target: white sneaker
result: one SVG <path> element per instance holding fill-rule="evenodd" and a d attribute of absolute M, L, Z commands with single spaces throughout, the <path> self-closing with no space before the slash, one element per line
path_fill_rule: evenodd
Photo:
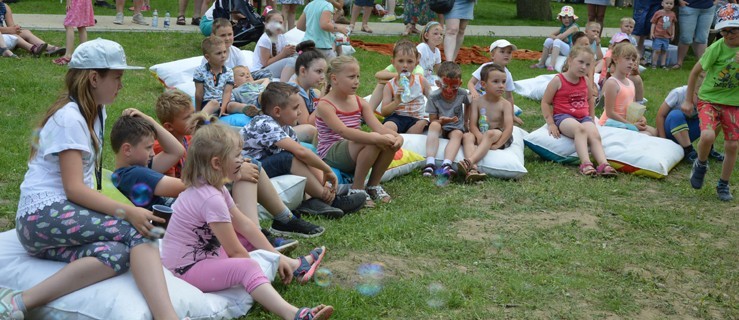
<path fill-rule="evenodd" d="M 122 12 L 118 13 L 117 12 L 115 19 L 113 21 L 114 24 L 122 25 L 123 23 L 124 16 Z"/>
<path fill-rule="evenodd" d="M 137 13 L 139 14 L 134 14 L 132 19 L 133 23 L 137 24 L 142 25 L 148 26 L 149 24 L 145 19 L 141 13 Z"/>
<path fill-rule="evenodd" d="M 388 14 L 384 16 L 381 19 L 382 22 L 392 22 L 396 20 L 398 18 L 393 14 Z"/>

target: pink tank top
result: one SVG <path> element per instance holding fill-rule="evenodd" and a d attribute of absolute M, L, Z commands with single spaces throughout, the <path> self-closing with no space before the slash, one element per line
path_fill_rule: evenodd
<path fill-rule="evenodd" d="M 613 79 L 617 82 L 619 86 L 619 90 L 616 97 L 615 102 L 614 112 L 619 115 L 625 118 L 627 111 L 628 105 L 634 102 L 635 96 L 635 88 L 632 81 L 626 78 L 626 84 L 625 84 L 614 77 L 608 79 Z M 603 126 L 608 119 L 605 109 L 604 111 L 599 119 L 599 124 Z"/>
<path fill-rule="evenodd" d="M 325 123 L 323 119 L 317 116 L 315 122 L 318 133 L 318 144 L 317 149 L 318 155 L 322 158 L 324 158 L 333 144 L 343 139 L 339 134 L 334 131 Z M 330 101 L 326 99 L 320 99 L 319 102 L 324 101 L 331 105 L 335 110 L 336 114 L 346 127 L 354 129 L 360 129 L 362 119 L 361 104 L 359 98 L 355 96 L 358 107 L 356 111 L 346 112 L 340 110 Z"/>
<path fill-rule="evenodd" d="M 564 75 L 560 73 L 558 76 L 561 81 L 561 86 L 559 90 L 557 90 L 553 98 L 553 114 L 568 114 L 579 119 L 589 115 L 588 92 L 587 82 L 584 77 L 580 77 L 578 82 L 576 84 L 568 81 Z"/>

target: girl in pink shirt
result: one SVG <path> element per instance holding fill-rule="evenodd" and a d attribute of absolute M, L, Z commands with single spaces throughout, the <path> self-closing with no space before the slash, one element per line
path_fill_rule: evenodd
<path fill-rule="evenodd" d="M 542 112 L 547 123 L 550 134 L 557 139 L 562 135 L 574 139 L 576 151 L 581 163 L 579 169 L 581 174 L 591 176 L 597 174 L 601 176 L 613 176 L 617 173 L 607 162 L 600 135 L 594 121 L 594 102 L 593 96 L 589 91 L 586 77 L 594 61 L 594 56 L 591 50 L 585 46 L 574 46 L 568 57 L 568 67 L 566 72 L 559 74 L 548 84 L 541 102 Z M 588 151 L 588 146 L 599 164 L 597 168 L 593 166 Z"/>
<path fill-rule="evenodd" d="M 173 206 L 174 213 L 170 220 L 165 238 L 162 243 L 162 263 L 177 276 L 205 292 L 219 291 L 241 284 L 253 298 L 268 310 L 285 319 L 329 319 L 334 307 L 321 305 L 313 308 L 298 308 L 286 302 L 272 286 L 256 261 L 250 258 L 249 250 L 262 249 L 279 254 L 269 243 L 256 224 L 238 209 L 223 182 L 240 180 L 243 159 L 241 153 L 242 141 L 237 132 L 224 125 L 210 122 L 216 120 L 199 113 L 193 121 L 198 129 L 192 137 L 186 161 L 182 173 L 182 180 L 188 188 L 180 194 Z M 320 264 L 326 251 L 325 247 L 313 249 L 308 256 L 292 259 L 281 255 L 279 259 L 279 274 L 287 285 L 295 276 L 301 284 L 307 282 Z"/>
<path fill-rule="evenodd" d="M 390 202 L 391 198 L 379 184 L 383 175 L 392 161 L 395 153 L 403 145 L 403 138 L 397 133 L 382 126 L 375 116 L 373 108 L 364 100 L 355 95 L 359 85 L 359 65 L 357 60 L 350 56 L 341 56 L 331 60 L 327 72 L 327 93 L 320 101 L 317 106 L 316 126 L 318 130 L 318 153 L 330 166 L 348 173 L 354 173 L 354 180 L 349 193 L 367 193 L 367 207 L 374 207 L 374 201 Z M 374 132 L 363 132 L 360 127 L 362 118 Z M 371 168 L 372 170 L 365 191 L 365 180 Z"/>

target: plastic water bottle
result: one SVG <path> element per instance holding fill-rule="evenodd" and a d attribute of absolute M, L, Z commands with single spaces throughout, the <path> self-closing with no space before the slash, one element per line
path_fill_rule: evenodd
<path fill-rule="evenodd" d="M 164 22 L 164 27 L 165 29 L 169 29 L 170 25 L 170 18 L 171 16 L 169 11 L 167 11 L 165 15 Z"/>
<path fill-rule="evenodd" d="M 485 132 L 489 129 L 489 125 L 487 119 L 486 112 L 486 108 L 482 108 L 481 111 L 478 122 L 478 126 L 481 133 Z"/>
<path fill-rule="evenodd" d="M 158 12 L 155 8 L 153 11 L 152 21 L 151 26 L 154 28 L 158 28 Z"/>
<path fill-rule="evenodd" d="M 400 76 L 399 83 L 402 87 L 404 90 L 401 96 L 401 100 L 404 104 L 412 100 L 411 97 L 410 83 L 409 79 L 409 75 L 407 72 L 403 72 Z"/>

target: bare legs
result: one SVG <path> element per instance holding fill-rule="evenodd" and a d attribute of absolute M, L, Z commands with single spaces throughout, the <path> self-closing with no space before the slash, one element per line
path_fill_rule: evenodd
<path fill-rule="evenodd" d="M 66 36 L 66 46 L 67 50 L 65 56 L 65 57 L 70 58 L 75 48 L 75 38 L 74 27 L 65 26 Z M 86 26 L 77 28 L 79 35 L 80 40 L 80 44 L 87 41 L 87 35 Z"/>
<path fill-rule="evenodd" d="M 692 43 L 694 44 L 683 44 L 681 41 L 678 45 L 678 60 L 677 65 L 682 66 L 684 60 L 687 54 L 689 47 L 692 46 L 695 55 L 697 60 L 701 58 L 707 46 L 706 44 Z"/>
<path fill-rule="evenodd" d="M 444 52 L 446 61 L 455 61 L 464 39 L 464 35 L 466 27 L 469 21 L 468 20 L 452 19 L 446 19 L 446 31 L 444 39 Z"/>
<path fill-rule="evenodd" d="M 286 19 L 287 25 L 285 30 L 289 31 L 295 27 L 295 18 L 296 6 L 298 5 L 292 4 L 283 4 L 282 7 L 282 14 L 285 19 Z M 283 81 L 287 81 L 285 80 L 280 80 Z"/>
<path fill-rule="evenodd" d="M 361 30 L 369 33 L 373 32 L 369 29 L 368 22 L 369 18 L 371 14 L 372 6 L 366 7 L 361 7 L 356 4 L 352 6 L 351 18 L 350 23 L 352 30 L 356 31 L 355 24 L 358 18 L 361 9 L 363 14 L 362 21 L 362 28 Z"/>
<path fill-rule="evenodd" d="M 566 136 L 574 139 L 576 151 L 581 163 L 591 163 L 588 151 L 588 146 L 590 146 L 590 151 L 598 164 L 599 165 L 608 163 L 607 162 L 600 135 L 597 128 L 593 122 L 578 123 L 576 119 L 566 119 L 560 124 L 559 128 L 562 134 Z"/>
<path fill-rule="evenodd" d="M 737 160 L 737 152 L 739 149 L 739 141 L 724 140 L 725 154 L 725 158 L 722 165 L 722 170 L 720 178 L 725 181 L 729 181 Z M 709 154 L 716 138 L 716 131 L 710 129 L 702 130 L 697 150 L 698 156 L 698 160 L 704 162 L 708 160 Z"/>
<path fill-rule="evenodd" d="M 382 149 L 376 146 L 357 143 L 350 140 L 349 145 L 349 152 L 352 159 L 355 163 L 354 181 L 351 188 L 361 190 L 365 189 L 364 182 L 370 169 L 373 169 L 366 186 L 375 186 L 379 185 L 382 176 L 393 159 L 394 155 L 397 150 L 393 149 Z"/>
<path fill-rule="evenodd" d="M 491 146 L 499 140 L 502 136 L 502 131 L 495 129 L 490 129 L 482 134 L 483 136 L 477 145 L 476 142 L 476 137 L 471 133 L 465 133 L 463 137 L 463 152 L 465 159 L 468 159 L 474 165 L 485 157 L 486 154 L 491 150 Z"/>
<path fill-rule="evenodd" d="M 438 122 L 434 122 L 429 125 L 429 127 L 426 144 L 426 157 L 435 157 L 439 146 L 439 138 L 442 133 L 442 126 Z M 449 141 L 444 152 L 444 159 L 453 160 L 458 152 L 462 142 L 463 133 L 459 130 L 452 130 L 449 134 Z"/>

